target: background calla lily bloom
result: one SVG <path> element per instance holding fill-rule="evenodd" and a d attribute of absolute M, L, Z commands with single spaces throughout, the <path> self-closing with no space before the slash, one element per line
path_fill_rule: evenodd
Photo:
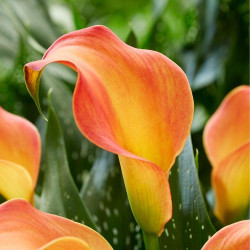
<path fill-rule="evenodd" d="M 250 160 L 250 86 L 240 86 L 227 95 L 218 109 L 208 122 L 204 131 L 203 140 L 207 155 L 213 167 L 212 174 L 212 186 L 215 193 L 215 214 L 225 225 L 236 221 L 246 211 L 249 204 L 250 190 L 249 176 Z"/>
<path fill-rule="evenodd" d="M 10 113 L 0 107 L 0 194 L 7 199 L 18 198 L 23 198 L 32 202 L 33 199 L 33 195 L 36 184 L 39 171 L 41 151 L 41 145 L 40 136 L 35 126 L 27 120 L 23 118 Z"/>
<path fill-rule="evenodd" d="M 235 249 L 244 250 L 249 250 L 250 248 L 250 220 L 245 220 L 230 225 L 223 228 L 211 237 L 203 247 L 202 250 L 237 250 Z"/>
<path fill-rule="evenodd" d="M 102 26 L 95 26 L 67 34 L 58 39 L 47 51 L 42 60 L 26 64 L 24 69 L 27 88 L 39 107 L 38 100 L 38 88 L 42 70 L 48 64 L 54 62 L 62 63 L 77 71 L 78 77 L 73 98 L 73 112 L 77 124 L 82 133 L 91 141 L 100 147 L 119 155 L 123 175 L 130 203 L 135 217 L 144 232 L 160 235 L 165 224 L 172 217 L 172 205 L 169 184 L 167 179 L 169 171 L 175 160 L 176 156 L 180 153 L 189 134 L 193 115 L 193 100 L 190 88 L 186 77 L 182 70 L 173 62 L 161 54 L 153 51 L 135 49 L 125 44 L 107 28 Z"/>
<path fill-rule="evenodd" d="M 32 207 L 27 201 L 20 199 L 16 199 L 6 202 L 0 206 L 0 249 L 18 249 L 22 250 L 43 249 L 66 249 L 101 250 L 112 249 L 108 242 L 100 235 L 89 227 L 80 224 L 61 217 L 40 211 Z"/>

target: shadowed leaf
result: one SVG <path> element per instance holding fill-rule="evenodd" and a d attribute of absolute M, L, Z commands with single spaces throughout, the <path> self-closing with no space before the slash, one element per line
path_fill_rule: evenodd
<path fill-rule="evenodd" d="M 59 215 L 84 224 L 94 229 L 96 229 L 95 225 L 87 209 L 79 196 L 78 191 L 71 176 L 68 165 L 62 132 L 56 115 L 50 103 L 49 105 L 48 120 L 46 135 L 45 152 L 45 165 L 44 178 L 40 203 L 40 210 L 50 213 Z"/>
<path fill-rule="evenodd" d="M 83 188 L 81 192 L 81 196 L 87 205 L 98 227 L 100 232 L 110 243 L 115 249 L 142 249 L 142 236 L 140 232 L 140 227 L 136 224 L 131 211 L 127 197 L 117 156 L 105 151 L 101 151 L 96 159 L 90 174 L 89 180 Z"/>
<path fill-rule="evenodd" d="M 160 242 L 162 249 L 168 249 L 183 250 L 181 249 L 199 250 L 204 244 L 215 232 L 208 216 L 200 188 L 193 152 L 191 139 L 189 137 L 182 152 L 178 157 L 174 166 L 171 171 L 171 174 L 169 180 L 171 189 L 173 205 L 173 215 L 172 220 L 167 223 L 164 231 L 160 239 Z"/>

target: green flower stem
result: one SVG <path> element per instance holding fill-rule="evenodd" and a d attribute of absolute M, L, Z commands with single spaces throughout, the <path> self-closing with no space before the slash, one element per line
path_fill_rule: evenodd
<path fill-rule="evenodd" d="M 146 249 L 147 250 L 159 250 L 158 236 L 156 235 L 150 234 L 143 232 L 143 237 Z"/>

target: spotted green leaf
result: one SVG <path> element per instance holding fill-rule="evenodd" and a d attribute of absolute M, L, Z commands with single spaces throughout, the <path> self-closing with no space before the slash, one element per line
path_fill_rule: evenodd
<path fill-rule="evenodd" d="M 204 243 L 216 232 L 212 225 L 205 206 L 200 187 L 198 177 L 197 170 L 193 153 L 191 138 L 189 137 L 182 152 L 178 157 L 175 164 L 172 168 L 170 178 L 169 178 L 171 190 L 173 206 L 173 217 L 166 225 L 165 229 L 160 238 L 160 243 L 161 249 L 190 250 L 200 250 Z"/>
<path fill-rule="evenodd" d="M 81 199 L 78 191 L 71 176 L 68 164 L 62 131 L 55 112 L 51 103 L 49 103 L 48 120 L 47 128 L 45 138 L 45 163 L 44 176 L 40 201 L 40 205 L 39 209 L 46 212 L 59 215 L 84 224 L 93 228 L 93 229 L 97 229 L 85 205 Z"/>
<path fill-rule="evenodd" d="M 142 249 L 142 237 L 139 226 L 136 223 L 133 217 L 129 204 L 117 156 L 105 151 L 100 151 L 91 170 L 88 182 L 84 186 L 81 191 L 81 195 L 86 205 L 87 205 L 100 232 L 109 242 L 115 249 Z"/>

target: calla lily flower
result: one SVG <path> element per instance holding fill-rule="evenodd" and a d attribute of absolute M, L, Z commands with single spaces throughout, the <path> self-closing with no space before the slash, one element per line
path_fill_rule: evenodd
<path fill-rule="evenodd" d="M 213 167 L 211 179 L 212 185 L 215 195 L 215 206 L 214 210 L 216 215 L 222 223 L 229 224 L 238 220 L 246 211 L 249 204 L 250 190 L 249 176 L 250 162 L 250 86 L 240 86 L 232 91 L 227 95 L 218 109 L 205 126 L 203 137 L 204 146 L 208 157 Z"/>
<path fill-rule="evenodd" d="M 173 62 L 161 54 L 153 51 L 136 49 L 125 44 L 117 36 L 104 26 L 96 26 L 65 34 L 52 44 L 45 54 L 42 60 L 26 64 L 24 68 L 26 84 L 30 94 L 34 98 L 39 110 L 38 94 L 39 82 L 43 68 L 50 63 L 55 62 L 64 64 L 76 71 L 78 76 L 73 98 L 73 112 L 78 127 L 85 137 L 98 146 L 113 153 L 118 154 L 129 200 L 133 213 L 142 230 L 150 234 L 160 235 L 166 222 L 172 217 L 172 204 L 168 178 L 170 169 L 174 162 L 176 157 L 182 150 L 189 134 L 193 115 L 193 97 L 187 79 L 183 71 Z"/>
<path fill-rule="evenodd" d="M 235 249 L 244 250 L 249 250 L 250 248 L 250 220 L 245 220 L 230 225 L 225 227 L 220 230 L 209 239 L 203 247 L 202 250 L 237 250 Z"/>
<path fill-rule="evenodd" d="M 30 250 L 37 249 L 50 250 L 54 249 L 99 250 L 108 250 L 112 249 L 108 242 L 99 234 L 90 228 L 62 217 L 46 213 L 38 210 L 33 207 L 26 201 L 22 199 L 14 199 L 3 203 L 0 207 L 0 250 L 15 249 Z"/>
<path fill-rule="evenodd" d="M 33 203 L 33 196 L 38 176 L 40 163 L 41 149 L 41 142 L 39 133 L 35 126 L 27 120 L 23 118 L 10 113 L 0 107 L 0 194 L 7 199 L 18 198 L 22 198 L 32 203 Z"/>

